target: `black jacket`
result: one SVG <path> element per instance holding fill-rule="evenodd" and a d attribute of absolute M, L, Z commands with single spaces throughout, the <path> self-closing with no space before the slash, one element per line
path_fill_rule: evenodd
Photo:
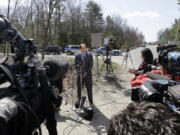
<path fill-rule="evenodd" d="M 83 73 L 90 74 L 91 74 L 91 72 L 93 65 L 93 57 L 91 53 L 87 52 L 86 53 L 84 57 L 84 60 L 82 60 L 82 53 L 76 55 L 75 58 L 75 64 L 76 70 L 78 73 L 81 67 L 83 72 Z"/>

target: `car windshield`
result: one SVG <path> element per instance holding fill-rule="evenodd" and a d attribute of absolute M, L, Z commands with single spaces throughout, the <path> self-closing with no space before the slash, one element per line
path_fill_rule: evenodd
<path fill-rule="evenodd" d="M 106 49 L 104 48 L 99 48 L 99 50 L 103 50 L 102 51 Z"/>

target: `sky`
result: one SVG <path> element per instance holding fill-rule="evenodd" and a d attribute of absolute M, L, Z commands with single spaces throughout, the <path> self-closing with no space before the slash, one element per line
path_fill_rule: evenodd
<path fill-rule="evenodd" d="M 145 38 L 145 40 L 149 42 L 152 41 L 156 41 L 157 39 L 157 33 L 161 30 L 170 27 L 173 23 L 175 19 L 176 18 L 180 18 L 180 4 L 178 7 L 177 2 L 177 0 L 93 0 L 101 6 L 104 17 L 108 15 L 119 15 L 125 19 L 126 19 L 128 24 L 133 27 L 138 29 L 138 30 L 144 34 Z M 0 7 L 3 6 L 7 5 L 8 0 L 0 0 Z"/>
<path fill-rule="evenodd" d="M 180 6 L 177 5 L 177 0 L 93 0 L 101 6 L 105 18 L 108 15 L 119 15 L 126 19 L 128 24 L 133 27 L 138 28 L 138 30 L 144 34 L 145 38 L 145 40 L 149 42 L 158 40 L 157 39 L 157 33 L 161 30 L 170 27 L 173 23 L 175 19 L 176 18 L 180 18 L 180 9 L 179 11 Z"/>

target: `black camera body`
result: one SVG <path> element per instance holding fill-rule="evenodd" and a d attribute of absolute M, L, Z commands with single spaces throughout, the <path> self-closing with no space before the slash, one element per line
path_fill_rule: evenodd
<path fill-rule="evenodd" d="M 158 46 L 157 48 L 157 52 L 161 52 L 160 53 L 164 51 L 165 50 L 175 48 L 177 48 L 177 45 L 175 44 L 167 44 L 163 46 Z"/>
<path fill-rule="evenodd" d="M 156 102 L 169 105 L 171 107 L 173 106 L 172 110 L 180 111 L 180 82 L 169 80 L 149 80 L 151 81 L 147 81 L 143 84 L 141 86 L 132 88 L 131 99 L 133 101 L 138 102 L 147 101 L 152 102 Z"/>
<path fill-rule="evenodd" d="M 111 64 L 111 59 L 110 58 L 106 58 L 104 61 L 105 64 Z"/>
<path fill-rule="evenodd" d="M 180 48 L 177 48 L 177 45 L 173 44 L 169 44 L 165 45 L 161 47 L 157 47 L 158 56 L 158 60 L 159 64 L 160 64 L 167 69 L 169 73 L 170 73 L 174 76 L 179 76 L 180 74 Z"/>
<path fill-rule="evenodd" d="M 90 107 L 84 107 L 83 110 L 82 114 L 81 112 L 80 115 L 81 117 L 86 120 L 91 121 L 93 118 L 94 112 L 92 108 Z"/>
<path fill-rule="evenodd" d="M 16 56 L 17 56 L 21 57 L 26 55 L 27 56 L 33 54 L 35 54 L 37 51 L 37 47 L 34 42 L 30 39 L 28 39 L 22 36 L 22 34 L 16 30 L 16 29 L 12 27 L 10 23 L 6 18 L 1 15 L 0 18 L 0 41 L 4 41 L 10 43 L 10 44 L 13 49 L 12 49 Z"/>
<path fill-rule="evenodd" d="M 82 74 L 86 73 L 85 67 L 84 64 L 80 63 L 76 64 L 75 67 L 77 76 L 84 75 Z"/>
<path fill-rule="evenodd" d="M 166 80 L 150 80 L 152 81 L 147 81 L 141 85 L 142 86 L 132 88 L 131 100 L 132 99 L 134 101 L 139 101 L 137 102 L 145 101 L 162 102 L 162 96 L 165 89 L 166 91 L 169 85 L 169 82 Z"/>

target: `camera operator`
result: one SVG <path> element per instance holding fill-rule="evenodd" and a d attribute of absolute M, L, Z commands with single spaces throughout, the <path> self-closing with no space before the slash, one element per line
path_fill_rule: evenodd
<path fill-rule="evenodd" d="M 81 53 L 76 55 L 75 58 L 75 65 L 77 73 L 77 96 L 78 100 L 75 104 L 75 107 L 78 108 L 79 108 L 80 102 L 81 98 L 82 100 L 82 96 L 81 92 L 84 85 L 85 84 L 87 91 L 87 93 L 90 105 L 93 106 L 93 101 L 92 84 L 92 72 L 91 72 L 93 65 L 93 58 L 92 54 L 88 52 L 85 44 L 81 44 L 80 47 L 80 49 Z"/>
<path fill-rule="evenodd" d="M 111 49 L 113 43 L 113 39 L 111 38 L 110 38 L 107 45 L 105 45 L 106 55 L 107 59 L 109 57 Z"/>
<path fill-rule="evenodd" d="M 161 69 L 159 70 L 153 70 L 152 69 L 151 74 L 141 74 L 138 76 L 137 76 L 131 80 L 131 85 L 132 87 L 139 86 L 143 83 L 148 80 L 155 79 L 159 79 L 163 80 L 165 79 L 179 81 L 180 79 L 180 52 L 178 47 L 177 49 L 177 45 L 173 44 L 174 45 L 168 44 L 167 45 L 160 47 L 162 46 L 157 47 L 158 57 L 158 62 L 161 67 Z M 160 74 L 159 76 L 156 74 Z"/>
<path fill-rule="evenodd" d="M 141 52 L 141 57 L 143 61 L 142 62 L 139 66 L 138 69 L 129 69 L 129 72 L 133 74 L 135 74 L 135 76 L 137 76 L 141 74 L 143 74 L 147 72 L 148 72 L 148 67 L 146 67 L 150 64 L 153 64 L 153 56 L 152 51 L 148 48 L 144 48 Z"/>

